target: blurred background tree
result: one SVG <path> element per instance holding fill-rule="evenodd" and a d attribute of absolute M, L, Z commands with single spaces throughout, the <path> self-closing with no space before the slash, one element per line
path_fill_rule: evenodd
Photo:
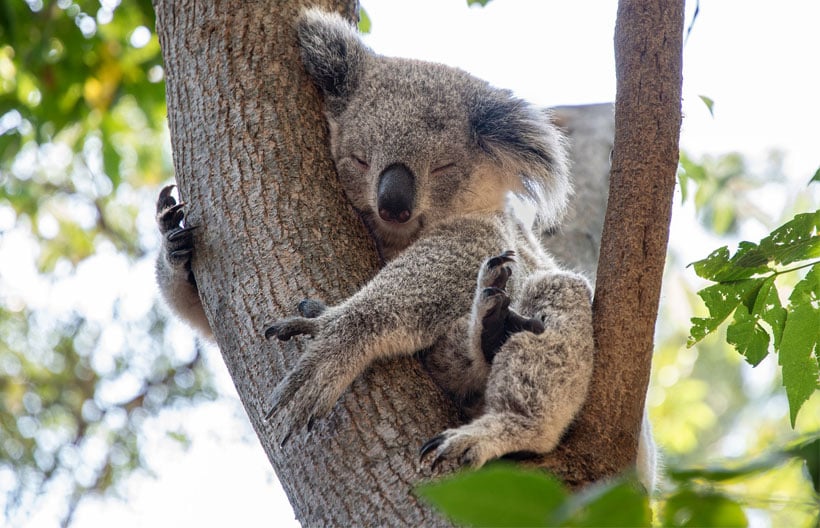
<path fill-rule="evenodd" d="M 81 500 L 99 493 L 127 498 L 124 482 L 135 471 L 147 471 L 145 425 L 151 418 L 217 397 L 212 374 L 223 366 L 206 363 L 207 354 L 184 329 L 169 323 L 152 286 L 153 253 L 158 245 L 153 222 L 153 202 L 159 185 L 173 178 L 166 129 L 163 72 L 150 1 L 0 0 L 0 413 L 0 499 L 6 525 L 20 525 L 45 502 L 55 505 L 57 520 L 68 525 Z M 669 493 L 704 487 L 743 506 L 744 516 L 758 525 L 817 526 L 818 497 L 803 459 L 765 456 L 785 449 L 791 441 L 820 432 L 820 397 L 816 394 L 805 404 L 792 431 L 776 362 L 770 358 L 752 370 L 721 336 L 711 336 L 692 349 L 685 348 L 690 316 L 705 311 L 694 290 L 704 285 L 685 266 L 719 245 L 760 237 L 796 212 L 817 208 L 817 189 L 795 188 L 788 183 L 805 175 L 783 175 L 782 155 L 774 152 L 764 166 L 755 166 L 739 154 L 682 159 L 684 205 L 676 214 L 699 218 L 701 229 L 695 241 L 672 237 L 648 404 L 656 435 L 672 477 L 663 488 Z M 682 468 L 740 465 L 763 457 L 764 463 L 720 482 L 682 472 Z M 169 442 L 185 446 L 190 441 L 185 430 L 167 419 L 162 427 Z M 243 417 L 235 417 L 225 428 L 245 427 Z M 670 518 L 682 526 L 692 519 L 684 515 Z"/>
<path fill-rule="evenodd" d="M 4 0 L 0 2 L 0 324 L 0 500 L 7 523 L 18 525 L 50 495 L 64 498 L 54 512 L 67 524 L 80 500 L 92 494 L 116 493 L 122 480 L 143 464 L 141 427 L 148 417 L 214 396 L 210 373 L 203 365 L 202 352 L 190 339 L 172 339 L 164 315 L 151 288 L 152 254 L 156 246 L 151 205 L 157 186 L 172 177 L 166 127 L 163 73 L 151 2 Z M 185 431 L 171 429 L 168 433 L 184 444 Z"/>

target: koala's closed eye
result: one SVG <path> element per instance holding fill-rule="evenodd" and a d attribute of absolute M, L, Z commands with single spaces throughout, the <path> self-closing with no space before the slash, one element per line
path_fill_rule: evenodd
<path fill-rule="evenodd" d="M 447 171 L 456 167 L 456 163 L 452 162 L 434 167 L 431 171 L 431 175 L 435 175 L 443 173 Z"/>
<path fill-rule="evenodd" d="M 369 164 L 365 161 L 363 156 L 360 156 L 355 154 L 351 154 L 350 157 L 353 161 L 356 167 L 362 170 L 369 170 Z"/>

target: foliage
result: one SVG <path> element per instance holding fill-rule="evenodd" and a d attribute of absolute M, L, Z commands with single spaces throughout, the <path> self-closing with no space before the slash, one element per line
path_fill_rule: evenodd
<path fill-rule="evenodd" d="M 0 418 L 0 499 L 8 525 L 17 525 L 50 493 L 65 496 L 60 515 L 66 524 L 83 496 L 117 491 L 118 484 L 136 468 L 144 467 L 139 431 L 147 416 L 214 394 L 199 351 L 171 353 L 162 312 L 150 296 L 142 303 L 130 289 L 137 270 L 148 269 L 155 242 L 150 216 L 145 216 L 157 185 L 171 176 L 165 119 L 164 76 L 151 1 L 0 0 L 0 398 L 4 412 Z"/>
<path fill-rule="evenodd" d="M 763 474 L 776 471 L 793 461 L 798 463 L 808 475 L 815 491 L 813 510 L 815 516 L 820 503 L 816 495 L 820 490 L 820 433 L 801 439 L 749 461 L 741 462 L 725 462 L 714 466 L 669 469 L 670 487 L 655 498 L 655 514 L 651 514 L 648 497 L 633 476 L 627 474 L 611 481 L 596 484 L 574 495 L 548 474 L 497 463 L 474 472 L 464 472 L 417 488 L 416 493 L 456 523 L 471 526 L 560 526 L 567 527 L 652 526 L 653 517 L 664 527 L 746 527 L 750 522 L 743 507 L 751 505 L 748 497 L 734 491 L 736 487 Z"/>
<path fill-rule="evenodd" d="M 574 496 L 560 483 L 546 473 L 526 470 L 501 463 L 496 463 L 478 471 L 462 473 L 437 482 L 423 485 L 416 492 L 455 522 L 473 526 L 569 526 L 574 527 L 651 526 L 648 498 L 634 479 L 626 478 L 596 485 Z"/>
<path fill-rule="evenodd" d="M 820 359 L 817 352 L 817 345 L 820 338 L 820 235 L 820 211 L 800 214 L 776 229 L 758 243 L 742 242 L 732 256 L 725 245 L 705 258 L 692 264 L 698 276 L 716 283 L 697 292 L 709 309 L 709 318 L 693 318 L 689 347 L 716 330 L 730 315 L 735 314 L 727 329 L 727 339 L 750 364 L 757 365 L 769 352 L 770 343 L 782 366 L 783 382 L 789 402 L 792 426 L 802 405 L 820 386 Z M 775 281 L 781 275 L 806 268 L 810 271 L 793 287 L 787 307 L 782 305 Z"/>

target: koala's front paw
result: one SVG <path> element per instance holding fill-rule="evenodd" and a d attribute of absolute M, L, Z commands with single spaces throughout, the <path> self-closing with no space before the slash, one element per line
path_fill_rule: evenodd
<path fill-rule="evenodd" d="M 163 247 L 168 261 L 174 268 L 185 268 L 189 266 L 194 247 L 193 240 L 193 231 L 199 226 L 183 226 L 185 202 L 177 203 L 171 194 L 175 185 L 169 185 L 162 189 L 158 198 L 156 206 L 156 219 L 160 233 L 163 237 Z"/>
<path fill-rule="evenodd" d="M 470 430 L 470 425 L 454 429 L 449 429 L 427 441 L 420 449 L 419 456 L 421 462 L 431 453 L 435 453 L 430 466 L 433 471 L 443 462 L 478 468 L 494 457 L 486 447 L 486 440 L 482 435 Z"/>

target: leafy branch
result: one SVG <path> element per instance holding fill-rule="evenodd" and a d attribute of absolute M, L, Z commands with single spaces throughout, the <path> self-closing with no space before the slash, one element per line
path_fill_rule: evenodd
<path fill-rule="evenodd" d="M 743 241 L 733 255 L 725 245 L 705 258 L 692 264 L 697 275 L 715 283 L 697 292 L 709 311 L 709 317 L 693 318 L 688 343 L 690 347 L 714 331 L 732 315 L 725 338 L 751 365 L 756 366 L 772 351 L 777 354 L 790 409 L 790 419 L 793 427 L 800 407 L 820 386 L 820 357 L 817 352 L 820 335 L 820 225 L 820 209 L 812 213 L 797 214 L 793 219 L 779 227 L 758 243 Z M 783 306 L 775 281 L 779 276 L 808 268 L 808 272 L 792 289 L 787 305 Z"/>

